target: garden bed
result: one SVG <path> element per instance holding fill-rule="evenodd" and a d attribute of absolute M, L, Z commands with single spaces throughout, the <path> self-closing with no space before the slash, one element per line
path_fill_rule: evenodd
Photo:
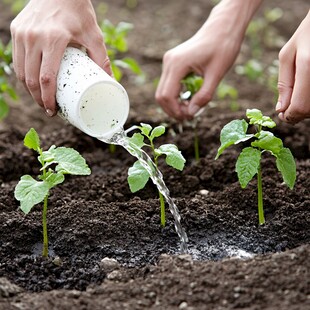
<path fill-rule="evenodd" d="M 178 172 L 159 163 L 164 179 L 181 214 L 181 222 L 188 235 L 189 254 L 180 254 L 180 242 L 174 228 L 173 218 L 167 208 L 167 226 L 161 229 L 158 194 L 152 183 L 148 183 L 146 188 L 134 194 L 130 192 L 127 180 L 127 170 L 135 160 L 122 147 L 117 147 L 115 153 L 110 152 L 108 145 L 87 136 L 58 118 L 48 119 L 21 89 L 20 105 L 12 104 L 10 115 L 1 125 L 0 138 L 0 309 L 306 309 L 309 305 L 309 267 L 310 147 L 309 120 L 293 126 L 279 122 L 273 112 L 272 94 L 257 84 L 252 84 L 231 72 L 229 76 L 230 81 L 240 87 L 240 111 L 232 112 L 221 102 L 207 109 L 198 125 L 201 159 L 197 162 L 194 157 L 192 127 L 184 126 L 181 134 L 177 125 L 159 110 L 153 99 L 154 90 L 151 78 L 160 74 L 160 54 L 175 42 L 169 40 L 164 44 L 157 34 L 150 34 L 150 39 L 159 42 L 153 50 L 145 43 L 141 43 L 141 49 L 133 50 L 148 73 L 149 82 L 143 86 L 133 85 L 128 76 L 124 82 L 131 101 L 131 112 L 125 128 L 144 122 L 154 125 L 164 121 L 169 129 L 160 142 L 177 144 L 187 161 L 184 171 Z M 266 225 L 258 226 L 256 180 L 252 181 L 246 189 L 241 189 L 233 168 L 240 150 L 238 146 L 232 148 L 215 161 L 221 127 L 233 119 L 245 118 L 245 107 L 259 108 L 275 119 L 278 125 L 273 131 L 293 153 L 297 166 L 297 180 L 293 190 L 286 188 L 271 156 L 265 155 L 263 161 L 263 183 Z M 23 137 L 30 127 L 35 127 L 41 137 L 44 149 L 53 144 L 75 148 L 84 156 L 92 171 L 90 176 L 83 177 L 71 176 L 60 186 L 51 192 L 48 214 L 48 228 L 50 243 L 50 255 L 48 259 L 41 258 L 42 237 L 41 206 L 37 206 L 25 217 L 14 197 L 14 188 L 22 174 L 38 174 L 39 166 L 34 153 L 23 146 Z M 166 10 L 161 0 L 156 4 L 139 3 L 134 10 L 125 9 L 122 1 L 111 1 L 109 11 L 115 20 L 142 16 L 147 10 L 155 10 L 155 23 L 167 24 L 166 31 L 177 28 L 180 22 L 174 16 L 176 8 L 184 13 L 188 9 L 194 23 L 186 30 L 188 36 L 203 20 L 199 5 L 210 11 L 210 5 L 198 0 L 196 6 L 180 0 L 184 6 L 169 3 Z M 307 1 L 296 1 L 300 6 L 300 11 L 294 8 L 276 27 L 287 36 L 294 31 L 286 23 L 293 13 L 299 19 L 302 14 L 302 8 L 307 6 Z M 133 35 L 139 40 L 150 20 L 145 15 Z M 111 266 L 104 263 L 104 257 L 117 260 Z M 175 39 L 186 39 L 181 32 Z M 271 1 L 280 6 L 279 1 Z M 274 56 L 275 50 L 268 55 Z"/>

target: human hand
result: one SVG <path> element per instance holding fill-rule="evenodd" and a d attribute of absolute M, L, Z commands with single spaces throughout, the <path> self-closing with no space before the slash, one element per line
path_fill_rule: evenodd
<path fill-rule="evenodd" d="M 276 106 L 276 110 L 279 114 L 279 118 L 283 121 L 294 124 L 306 118 L 310 118 L 310 35 L 310 10 L 307 15 L 291 38 L 281 50 L 279 54 L 279 72 L 278 85 L 279 95 L 278 102 Z"/>
<path fill-rule="evenodd" d="M 103 39 L 102 33 L 97 23 L 95 13 L 90 0 L 31 0 L 15 19 L 11 22 L 11 28 L 13 47 L 13 63 L 17 78 L 23 82 L 26 88 L 38 104 L 45 109 L 46 114 L 49 116 L 55 115 L 57 111 L 55 98 L 57 75 L 65 48 L 69 45 L 86 48 L 88 55 L 101 67 L 110 74 L 112 73 L 109 61 Z"/>
<path fill-rule="evenodd" d="M 163 58 L 163 70 L 155 96 L 157 101 L 168 115 L 179 120 L 189 119 L 193 118 L 196 113 L 211 100 L 216 88 L 226 72 L 227 72 L 234 62 L 239 52 L 248 23 L 261 2 L 261 0 L 257 0 L 244 2 L 243 0 L 222 0 L 212 11 L 209 18 L 199 31 L 191 38 L 178 46 L 166 52 Z M 186 77 L 190 73 L 194 73 L 204 78 L 204 83 L 198 92 L 194 95 L 190 101 L 185 104 L 180 104 L 179 96 L 181 89 L 181 80 Z"/>

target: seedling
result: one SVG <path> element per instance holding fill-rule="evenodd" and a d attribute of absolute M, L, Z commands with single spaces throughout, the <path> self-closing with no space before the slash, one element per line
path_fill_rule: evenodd
<path fill-rule="evenodd" d="M 277 48 L 282 47 L 284 43 L 282 38 L 279 34 L 276 28 L 273 24 L 283 16 L 283 11 L 279 8 L 267 8 L 260 17 L 253 19 L 250 23 L 247 29 L 246 34 L 247 40 L 251 50 L 252 58 L 261 58 L 264 52 L 262 46 L 266 46 L 272 48 L 276 47 Z"/>
<path fill-rule="evenodd" d="M 15 189 L 14 195 L 17 200 L 20 201 L 20 209 L 27 215 L 35 205 L 43 201 L 43 211 L 42 215 L 43 233 L 43 257 L 47 257 L 48 255 L 47 215 L 48 201 L 50 190 L 57 185 L 63 182 L 66 174 L 77 175 L 89 175 L 91 171 L 86 163 L 84 158 L 75 150 L 71 148 L 51 146 L 47 151 L 43 151 L 40 145 L 40 139 L 35 129 L 31 128 L 26 135 L 24 139 L 24 144 L 27 148 L 35 150 L 39 155 L 38 160 L 42 166 L 40 170 L 41 174 L 37 176 L 38 180 L 29 175 L 22 176 Z"/>
<path fill-rule="evenodd" d="M 12 72 L 12 48 L 11 43 L 4 45 L 0 39 L 0 120 L 1 120 L 6 117 L 9 111 L 9 106 L 6 99 L 6 95 L 8 95 L 11 99 L 16 100 L 18 98 L 15 91 L 9 82 L 8 77 Z"/>
<path fill-rule="evenodd" d="M 245 75 L 250 81 L 257 81 L 262 84 L 263 84 L 264 79 L 263 74 L 264 76 L 264 70 L 263 66 L 261 62 L 255 59 L 249 59 L 244 65 L 240 65 L 236 66 L 235 70 L 237 74 L 241 75 Z"/>
<path fill-rule="evenodd" d="M 189 101 L 195 93 L 197 93 L 201 87 L 204 81 L 202 77 L 193 74 L 189 74 L 188 76 L 184 78 L 181 82 L 182 83 L 184 88 L 184 92 L 181 93 L 180 98 L 183 101 Z M 197 131 L 198 118 L 196 116 L 194 119 L 190 121 L 190 124 L 194 130 L 194 152 L 196 161 L 200 161 L 199 138 Z"/>
<path fill-rule="evenodd" d="M 128 32 L 133 29 L 133 25 L 131 23 L 121 22 L 114 26 L 109 20 L 105 19 L 101 25 L 101 29 L 105 39 L 105 43 L 107 46 L 107 50 L 109 58 L 111 62 L 112 71 L 114 76 L 117 81 L 120 81 L 123 75 L 121 68 L 122 69 L 129 69 L 133 73 L 137 75 L 143 83 L 145 77 L 138 63 L 133 58 L 129 57 L 125 57 L 121 59 L 117 59 L 120 53 L 124 53 L 128 51 L 127 36 Z"/>
<path fill-rule="evenodd" d="M 223 100 L 228 99 L 230 103 L 230 107 L 231 111 L 236 111 L 239 109 L 239 105 L 237 101 L 238 97 L 238 90 L 234 87 L 230 85 L 224 80 L 222 80 L 220 84 L 218 86 L 216 92 L 217 97 L 219 100 Z"/>
<path fill-rule="evenodd" d="M 160 156 L 164 155 L 166 156 L 165 160 L 168 165 L 178 170 L 182 171 L 184 167 L 185 161 L 186 161 L 177 147 L 173 144 L 164 144 L 156 148 L 154 144 L 154 139 L 161 136 L 165 133 L 165 126 L 159 126 L 152 128 L 152 126 L 148 124 L 141 123 L 141 126 L 137 126 L 134 128 L 140 130 L 140 132 L 136 133 L 128 139 L 130 144 L 134 144 L 137 148 L 141 149 L 144 147 L 150 148 L 152 155 L 156 168 L 158 168 L 158 160 Z M 139 161 L 136 161 L 133 166 L 129 168 L 128 173 L 128 181 L 131 192 L 136 192 L 144 188 L 150 177 L 149 172 L 143 167 Z M 165 226 L 166 221 L 165 216 L 165 203 L 163 195 L 159 192 L 160 205 L 161 215 L 161 225 Z M 147 139 L 149 144 L 145 143 L 144 141 L 145 137 Z"/>
<path fill-rule="evenodd" d="M 280 36 L 276 28 L 273 24 L 282 17 L 283 11 L 279 8 L 275 8 L 271 9 L 267 8 L 260 17 L 252 20 L 247 29 L 246 36 L 248 48 L 249 46 L 250 58 L 242 65 L 238 65 L 234 68 L 237 74 L 245 76 L 251 81 L 257 82 L 266 87 L 273 92 L 275 98 L 279 97 L 278 96 L 277 84 L 278 78 L 278 67 L 277 60 L 275 60 L 271 63 L 266 63 L 266 59 L 264 57 L 264 48 L 279 48 L 283 46 L 285 42 L 283 37 Z"/>
<path fill-rule="evenodd" d="M 267 151 L 276 157 L 276 165 L 281 174 L 286 185 L 291 189 L 293 189 L 296 178 L 296 166 L 294 158 L 290 150 L 284 147 L 281 139 L 274 136 L 272 132 L 261 129 L 264 127 L 271 128 L 276 126 L 275 122 L 268 116 L 264 116 L 260 110 L 256 109 L 247 109 L 246 114 L 247 118 L 249 118 L 249 123 L 244 120 L 234 120 L 223 127 L 220 135 L 221 145 L 219 148 L 215 159 L 217 159 L 223 152 L 226 148 L 232 145 L 252 139 L 251 146 L 244 148 L 237 159 L 236 166 L 236 170 L 241 187 L 245 188 L 252 178 L 257 174 L 258 208 L 259 224 L 265 224 L 263 205 L 262 178 L 261 161 L 261 155 Z M 247 134 L 249 124 L 254 126 L 256 130 L 256 134 Z"/>

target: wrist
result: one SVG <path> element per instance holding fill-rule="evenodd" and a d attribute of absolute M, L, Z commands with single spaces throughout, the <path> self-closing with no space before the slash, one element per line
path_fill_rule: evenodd
<path fill-rule="evenodd" d="M 244 34 L 246 30 L 248 25 L 256 11 L 257 11 L 263 0 L 222 0 L 219 4 L 215 6 L 211 12 L 210 16 L 205 24 L 207 26 L 209 21 L 220 21 L 222 25 L 221 29 L 217 29 L 220 31 L 225 31 L 232 36 L 239 37 Z"/>

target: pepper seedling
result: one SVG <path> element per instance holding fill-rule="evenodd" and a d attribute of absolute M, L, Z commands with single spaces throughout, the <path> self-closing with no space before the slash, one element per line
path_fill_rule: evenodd
<path fill-rule="evenodd" d="M 156 148 L 154 144 L 154 139 L 161 136 L 165 133 L 165 127 L 161 125 L 153 128 L 150 124 L 141 123 L 140 126 L 135 126 L 135 128 L 141 131 L 134 134 L 132 137 L 128 138 L 130 144 L 134 144 L 137 148 L 141 149 L 145 146 L 151 148 L 152 155 L 156 168 L 158 168 L 158 158 L 163 155 L 166 156 L 165 160 L 168 165 L 178 170 L 182 171 L 186 160 L 178 149 L 176 145 L 172 144 L 164 144 Z M 136 192 L 144 188 L 150 177 L 149 172 L 143 167 L 141 163 L 137 160 L 133 165 L 128 171 L 128 182 L 131 192 Z M 166 221 L 165 216 L 165 203 L 163 195 L 159 192 L 160 205 L 161 215 L 161 225 L 165 226 Z M 149 144 L 145 143 L 144 141 L 145 137 L 148 140 Z"/>
<path fill-rule="evenodd" d="M 204 81 L 204 79 L 200 76 L 199 76 L 192 73 L 188 75 L 181 81 L 181 83 L 184 88 L 184 92 L 180 93 L 180 98 L 183 102 L 188 101 L 192 98 L 192 96 L 198 92 L 202 85 Z M 189 122 L 194 130 L 194 152 L 196 161 L 200 161 L 199 141 L 199 137 L 197 131 L 197 127 L 198 119 L 196 116 L 194 119 Z"/>
<path fill-rule="evenodd" d="M 258 204 L 258 208 L 259 224 L 265 224 L 263 205 L 262 178 L 261 161 L 261 155 L 268 150 L 276 159 L 276 165 L 281 174 L 286 185 L 291 189 L 293 189 L 296 178 L 296 166 L 294 158 L 290 150 L 284 147 L 281 139 L 274 136 L 272 132 L 261 129 L 264 127 L 271 128 L 276 126 L 275 122 L 268 116 L 264 116 L 260 110 L 256 109 L 247 109 L 246 114 L 247 118 L 249 118 L 249 123 L 244 120 L 234 120 L 224 126 L 221 131 L 220 138 L 221 144 L 219 148 L 215 160 L 222 154 L 225 149 L 234 144 L 246 141 L 250 139 L 254 139 L 249 147 L 245 147 L 240 154 L 236 163 L 236 170 L 241 187 L 245 188 L 252 178 L 257 174 Z M 257 132 L 254 134 L 247 134 L 248 126 L 250 125 L 254 125 Z"/>
<path fill-rule="evenodd" d="M 27 215 L 35 205 L 43 201 L 42 223 L 43 227 L 43 257 L 47 257 L 48 255 L 47 215 L 48 201 L 50 190 L 57 185 L 63 182 L 65 178 L 64 174 L 79 175 L 89 175 L 91 171 L 83 157 L 75 150 L 71 148 L 51 146 L 47 151 L 43 151 L 40 145 L 40 139 L 35 129 L 31 128 L 25 136 L 24 140 L 24 144 L 27 148 L 35 150 L 39 155 L 38 160 L 42 166 L 40 170 L 41 174 L 37 176 L 38 180 L 29 175 L 23 175 L 15 188 L 14 194 L 16 199 L 20 202 L 20 209 Z"/>

